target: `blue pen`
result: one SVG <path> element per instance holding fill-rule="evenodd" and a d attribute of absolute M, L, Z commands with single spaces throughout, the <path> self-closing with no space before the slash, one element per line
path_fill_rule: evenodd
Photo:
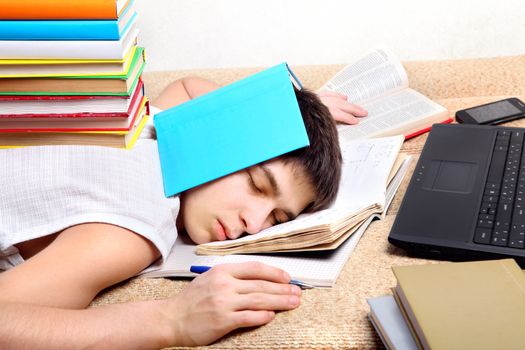
<path fill-rule="evenodd" d="M 195 265 L 190 267 L 190 272 L 201 274 L 207 271 L 212 268 L 209 266 L 205 266 Z M 289 284 L 296 285 L 302 289 L 310 289 L 314 288 L 314 286 L 310 284 L 301 281 L 295 280 L 291 279 L 293 280 L 290 280 Z"/>

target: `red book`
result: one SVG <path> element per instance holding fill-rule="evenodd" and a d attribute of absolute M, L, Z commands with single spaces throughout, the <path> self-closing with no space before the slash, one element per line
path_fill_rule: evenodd
<path fill-rule="evenodd" d="M 143 87 L 143 83 L 140 79 L 132 96 L 96 96 L 92 95 L 70 96 L 56 96 L 48 95 L 44 96 L 22 95 L 0 95 L 0 122 L 15 121 L 20 121 L 24 119 L 43 120 L 81 118 L 84 120 L 95 119 L 99 120 L 108 119 L 127 119 L 131 113 L 135 102 L 144 96 Z"/>
<path fill-rule="evenodd" d="M 23 118 L 19 120 L 11 121 L 6 121 L 0 120 L 0 133 L 18 133 L 53 132 L 84 132 L 88 131 L 113 132 L 123 132 L 131 130 L 139 120 L 138 115 L 149 114 L 149 104 L 145 96 L 135 99 L 128 117 L 124 119 L 116 118 L 109 119 L 93 118 L 49 118 L 46 120 L 39 119 Z"/>

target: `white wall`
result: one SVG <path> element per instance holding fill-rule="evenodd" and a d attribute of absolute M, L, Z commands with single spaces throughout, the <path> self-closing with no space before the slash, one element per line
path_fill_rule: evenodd
<path fill-rule="evenodd" d="M 385 45 L 397 53 L 402 60 L 482 57 L 525 54 L 525 0 L 519 0 L 347 0 L 135 0 L 135 6 L 139 13 L 140 43 L 147 48 L 148 71 L 202 68 L 268 66 L 284 61 L 292 65 L 344 63 L 379 45 Z"/>

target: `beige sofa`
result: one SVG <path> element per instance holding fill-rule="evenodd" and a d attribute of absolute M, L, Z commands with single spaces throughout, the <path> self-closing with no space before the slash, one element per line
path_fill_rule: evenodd
<path fill-rule="evenodd" d="M 396 214 L 410 176 L 406 177 L 385 219 L 372 223 L 348 261 L 334 288 L 308 290 L 303 293 L 302 305 L 295 311 L 279 313 L 274 321 L 266 326 L 234 332 L 209 347 L 216 349 L 368 349 L 383 348 L 367 317 L 368 307 L 365 299 L 390 293 L 390 288 L 395 285 L 395 279 L 391 271 L 391 265 L 425 264 L 428 260 L 410 257 L 387 242 L 388 233 Z M 462 60 L 405 62 L 411 86 L 446 107 L 452 117 L 457 109 L 515 95 L 525 101 L 525 55 L 522 56 Z M 132 279 L 103 293 L 92 303 L 93 308 L 105 304 L 167 297 L 177 293 L 187 285 L 188 281 L 161 279 Z M 155 98 L 165 85 L 177 78 L 189 75 L 203 76 L 223 84 L 229 83 L 254 72 L 259 69 L 227 69 L 216 70 L 161 72 L 151 72 L 144 75 L 147 94 L 151 99 Z M 292 67 L 307 87 L 316 89 L 342 67 L 338 65 L 322 66 Z M 403 150 L 417 157 L 426 139 L 426 133 L 404 143 Z M 525 126 L 525 121 L 516 121 L 510 125 Z"/>

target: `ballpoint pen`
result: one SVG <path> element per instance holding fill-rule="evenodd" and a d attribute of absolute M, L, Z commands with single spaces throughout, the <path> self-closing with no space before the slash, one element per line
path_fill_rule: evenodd
<path fill-rule="evenodd" d="M 194 265 L 190 267 L 190 272 L 201 274 L 207 271 L 212 268 L 210 266 Z M 302 289 L 311 289 L 316 287 L 312 285 L 301 281 L 293 279 L 289 281 L 289 284 L 295 285 L 301 288 Z"/>

